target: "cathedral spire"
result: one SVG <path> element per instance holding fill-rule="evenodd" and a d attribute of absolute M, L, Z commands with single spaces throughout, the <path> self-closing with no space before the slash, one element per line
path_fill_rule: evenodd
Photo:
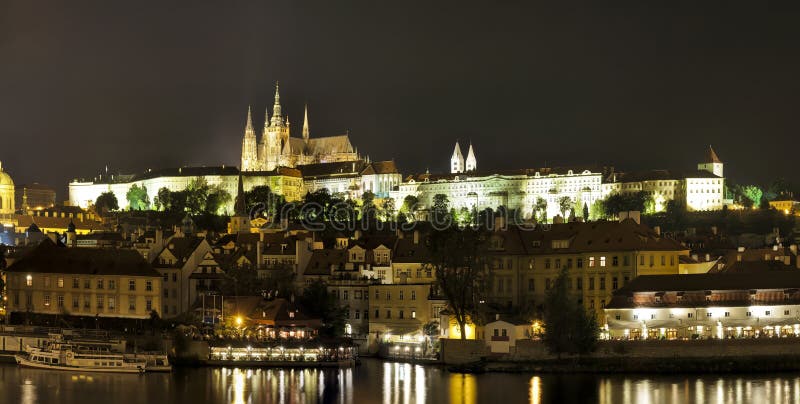
<path fill-rule="evenodd" d="M 249 104 L 248 106 L 247 120 L 246 125 L 245 132 L 248 133 L 253 131 L 252 118 L 251 110 L 251 106 Z"/>
<path fill-rule="evenodd" d="M 265 107 L 265 115 L 264 126 L 266 129 L 269 125 L 270 121 L 269 112 L 269 108 L 267 107 Z"/>
<path fill-rule="evenodd" d="M 477 167 L 476 159 L 473 148 L 472 144 L 470 141 L 469 148 L 469 149 L 465 164 L 465 171 L 468 172 L 475 171 Z"/>
<path fill-rule="evenodd" d="M 272 118 L 273 126 L 278 126 L 281 124 L 282 118 L 280 98 L 279 91 L 279 84 L 276 80 L 274 101 L 273 110 L 273 116 Z"/>
<path fill-rule="evenodd" d="M 460 173 L 464 172 L 464 158 L 458 141 L 457 140 L 453 154 L 451 158 L 451 173 Z"/>
<path fill-rule="evenodd" d="M 302 136 L 304 140 L 308 140 L 310 136 L 309 126 L 308 119 L 308 112 L 307 103 L 305 106 L 304 119 L 302 132 Z"/>

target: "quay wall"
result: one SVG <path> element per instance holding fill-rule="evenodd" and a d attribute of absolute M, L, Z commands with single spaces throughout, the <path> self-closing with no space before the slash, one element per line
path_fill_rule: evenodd
<path fill-rule="evenodd" d="M 762 339 L 699 340 L 685 341 L 599 341 L 596 351 L 588 357 L 603 359 L 625 358 L 632 359 L 674 359 L 678 360 L 710 358 L 717 359 L 735 359 L 749 357 L 800 357 L 800 338 L 764 338 Z M 555 355 L 549 354 L 542 342 L 530 340 L 518 340 L 508 354 L 491 353 L 483 341 L 442 340 L 442 360 L 445 365 L 463 365 L 480 361 L 503 362 L 547 361 L 557 359 Z"/>

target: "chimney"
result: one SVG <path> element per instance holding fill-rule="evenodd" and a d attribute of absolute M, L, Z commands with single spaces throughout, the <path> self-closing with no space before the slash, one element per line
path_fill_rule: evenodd
<path fill-rule="evenodd" d="M 414 230 L 413 235 L 413 243 L 415 244 L 419 244 L 419 239 L 420 235 L 419 234 L 419 230 Z"/>
<path fill-rule="evenodd" d="M 160 247 L 163 246 L 163 230 L 159 228 L 155 230 L 155 244 Z"/>
<path fill-rule="evenodd" d="M 706 262 L 710 261 L 710 254 L 706 253 L 708 254 L 705 254 L 705 260 Z"/>
<path fill-rule="evenodd" d="M 354 239 L 356 240 L 360 240 L 362 237 L 362 231 L 360 229 L 356 229 L 354 233 Z"/>
<path fill-rule="evenodd" d="M 496 314 L 495 315 L 495 320 L 498 321 L 500 320 L 500 314 L 498 313 Z"/>
<path fill-rule="evenodd" d="M 718 230 L 717 226 L 712 226 L 711 229 L 712 234 L 716 236 L 718 234 Z"/>
<path fill-rule="evenodd" d="M 655 233 L 659 236 L 661 235 L 661 230 L 660 226 L 654 226 L 654 228 L 653 229 Z"/>

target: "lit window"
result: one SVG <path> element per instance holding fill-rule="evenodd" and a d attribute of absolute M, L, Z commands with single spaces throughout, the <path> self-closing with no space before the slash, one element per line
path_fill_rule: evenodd
<path fill-rule="evenodd" d="M 27 275 L 26 278 L 26 286 L 32 286 L 32 277 L 31 275 Z"/>

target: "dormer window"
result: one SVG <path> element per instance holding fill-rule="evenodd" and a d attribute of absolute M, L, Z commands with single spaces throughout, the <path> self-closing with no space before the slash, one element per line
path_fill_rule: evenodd
<path fill-rule="evenodd" d="M 561 249 L 568 248 L 569 246 L 569 240 L 552 240 L 551 244 L 551 248 L 556 249 Z"/>

